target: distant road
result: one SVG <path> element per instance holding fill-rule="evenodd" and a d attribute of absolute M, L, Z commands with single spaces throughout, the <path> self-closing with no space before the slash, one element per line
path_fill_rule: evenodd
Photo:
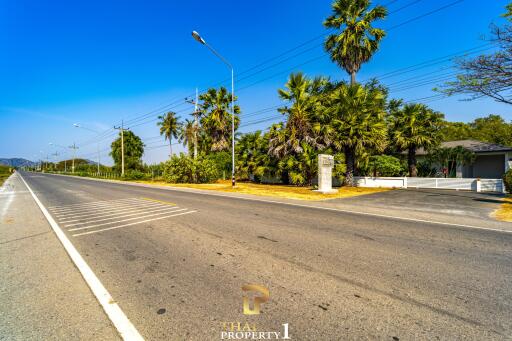
<path fill-rule="evenodd" d="M 512 336 L 512 235 L 493 231 L 450 228 L 442 225 L 347 213 L 189 192 L 137 187 L 70 177 L 30 173 L 20 173 L 136 328 L 148 340 L 219 340 L 223 322 L 232 321 L 255 324 L 258 331 L 282 331 L 287 322 L 291 340 L 381 339 L 386 340 L 437 339 L 506 339 Z M 270 292 L 270 301 L 261 304 L 261 315 L 242 315 L 242 286 L 249 282 L 266 286 Z"/>

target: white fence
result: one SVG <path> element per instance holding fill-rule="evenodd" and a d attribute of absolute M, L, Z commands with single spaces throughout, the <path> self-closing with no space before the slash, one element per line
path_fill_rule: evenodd
<path fill-rule="evenodd" d="M 356 177 L 355 180 L 358 187 L 377 187 L 400 188 L 434 188 L 441 189 L 464 190 L 482 192 L 497 192 L 504 193 L 505 191 L 504 184 L 502 179 L 486 179 L 464 178 L 432 178 L 410 177 Z"/>

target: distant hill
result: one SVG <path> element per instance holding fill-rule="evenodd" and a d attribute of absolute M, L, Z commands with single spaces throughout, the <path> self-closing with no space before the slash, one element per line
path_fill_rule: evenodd
<path fill-rule="evenodd" d="M 26 166 L 31 167 L 36 165 L 36 162 L 21 158 L 0 158 L 0 165 L 5 165 L 11 167 L 21 167 Z"/>

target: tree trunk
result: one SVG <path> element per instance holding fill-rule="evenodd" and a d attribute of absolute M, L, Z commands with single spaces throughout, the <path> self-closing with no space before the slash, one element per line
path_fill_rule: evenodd
<path fill-rule="evenodd" d="M 352 147 L 345 147 L 344 154 L 345 152 L 346 172 L 344 183 L 347 186 L 352 187 L 354 186 L 354 182 L 355 160 L 355 152 Z"/>
<path fill-rule="evenodd" d="M 169 137 L 170 152 L 170 158 L 172 158 L 172 153 L 173 155 L 172 148 L 172 137 Z"/>
<path fill-rule="evenodd" d="M 351 85 L 357 84 L 356 83 L 356 73 L 354 70 L 351 74 Z"/>
<path fill-rule="evenodd" d="M 416 146 L 411 146 L 408 150 L 408 156 L 409 176 L 412 177 L 417 177 L 417 170 L 416 163 L 417 165 L 416 156 Z"/>

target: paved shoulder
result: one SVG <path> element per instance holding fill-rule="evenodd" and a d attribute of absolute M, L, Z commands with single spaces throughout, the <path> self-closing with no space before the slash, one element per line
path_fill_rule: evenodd
<path fill-rule="evenodd" d="M 17 175 L 12 175 L 0 192 L 0 270 L 2 277 L 0 284 L 0 339 L 26 340 L 61 339 L 63 340 L 84 339 L 119 340 L 118 335 L 79 273 L 74 266 L 29 193 Z"/>

